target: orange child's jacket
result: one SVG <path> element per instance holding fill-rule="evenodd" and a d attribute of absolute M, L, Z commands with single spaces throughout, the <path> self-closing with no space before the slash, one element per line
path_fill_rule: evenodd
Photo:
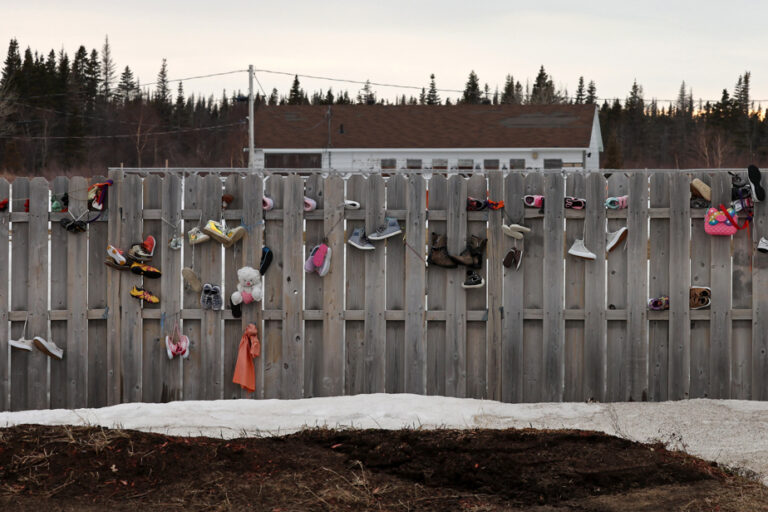
<path fill-rule="evenodd" d="M 260 342 L 258 338 L 258 334 L 257 327 L 251 322 L 247 327 L 240 341 L 238 353 L 233 379 L 233 383 L 239 384 L 243 388 L 250 392 L 255 392 L 255 370 L 253 358 L 260 356 Z"/>

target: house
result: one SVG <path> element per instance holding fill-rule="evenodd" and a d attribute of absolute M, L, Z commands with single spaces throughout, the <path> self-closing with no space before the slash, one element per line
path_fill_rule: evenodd
<path fill-rule="evenodd" d="M 541 169 L 546 168 L 599 169 L 599 154 L 603 149 L 597 107 L 592 105 L 472 105 L 463 104 L 454 106 L 310 105 L 259 106 L 255 113 L 256 168 L 302 168 L 383 170 L 390 169 Z"/>

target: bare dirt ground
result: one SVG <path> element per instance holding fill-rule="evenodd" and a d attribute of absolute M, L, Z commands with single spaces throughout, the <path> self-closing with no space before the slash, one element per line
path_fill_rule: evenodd
<path fill-rule="evenodd" d="M 663 510 L 768 511 L 768 488 L 723 471 L 714 464 L 655 445 L 644 445 L 593 432 L 520 430 L 311 430 L 284 437 L 237 439 L 188 438 L 100 428 L 23 425 L 0 430 L 0 510 L 38 511 L 42 510 L 210 510 L 321 511 L 375 510 L 490 511 L 502 510 L 659 511 Z"/>

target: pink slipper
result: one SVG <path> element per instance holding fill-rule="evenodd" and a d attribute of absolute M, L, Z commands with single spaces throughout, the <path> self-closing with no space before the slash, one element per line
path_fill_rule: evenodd
<path fill-rule="evenodd" d="M 540 195 L 526 195 L 523 199 L 526 207 L 535 207 L 539 208 L 543 207 L 544 203 L 544 196 Z"/>
<path fill-rule="evenodd" d="M 312 199 L 305 196 L 304 199 L 304 211 L 312 211 L 316 209 L 316 204 L 315 200 Z"/>
<path fill-rule="evenodd" d="M 324 242 L 318 246 L 318 250 L 314 253 L 312 261 L 316 267 L 322 267 L 325 259 L 326 254 L 328 251 L 328 247 Z"/>
<path fill-rule="evenodd" d="M 268 211 L 274 208 L 274 203 L 272 199 L 268 197 L 264 196 L 262 202 L 262 206 L 264 210 Z"/>

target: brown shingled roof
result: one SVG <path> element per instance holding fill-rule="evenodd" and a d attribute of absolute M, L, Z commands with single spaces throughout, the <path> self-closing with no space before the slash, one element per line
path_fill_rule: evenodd
<path fill-rule="evenodd" d="M 311 149 L 329 147 L 342 148 L 499 148 L 552 147 L 585 148 L 589 146 L 595 109 L 595 105 L 476 105 L 432 106 L 330 105 L 330 130 L 328 119 L 329 106 L 284 106 L 260 106 L 255 113 L 255 147 L 260 148 Z"/>

